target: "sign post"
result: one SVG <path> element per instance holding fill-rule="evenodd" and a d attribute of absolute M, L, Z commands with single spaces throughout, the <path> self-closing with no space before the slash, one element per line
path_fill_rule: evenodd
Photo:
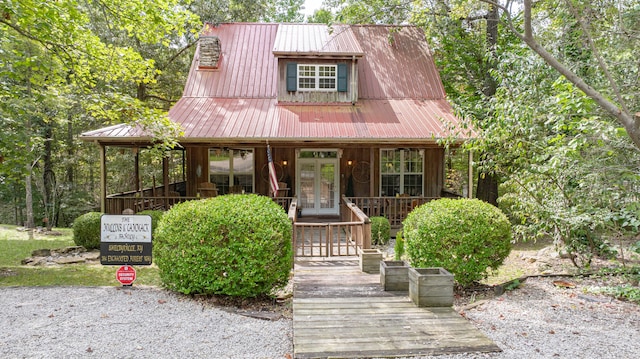
<path fill-rule="evenodd" d="M 121 265 L 116 274 L 116 278 L 123 286 L 130 286 L 136 278 L 136 273 L 132 265 L 152 265 L 152 223 L 151 216 L 145 215 L 105 215 L 101 215 L 101 232 L 100 257 L 102 265 Z"/>

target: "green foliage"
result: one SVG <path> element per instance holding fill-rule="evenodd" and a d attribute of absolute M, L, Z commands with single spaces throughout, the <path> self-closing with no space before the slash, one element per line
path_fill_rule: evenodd
<path fill-rule="evenodd" d="M 594 255 L 611 256 L 605 237 L 613 234 L 618 235 L 633 230 L 640 222 L 633 205 L 638 199 L 627 195 L 640 185 L 640 173 L 637 165 L 640 161 L 640 155 L 628 138 L 613 122 L 592 114 L 596 111 L 593 102 L 564 79 L 559 78 L 540 60 L 532 59 L 523 65 L 520 58 L 505 56 L 498 70 L 509 75 L 501 79 L 503 86 L 498 91 L 493 103 L 496 115 L 492 122 L 486 124 L 482 140 L 478 141 L 476 151 L 482 151 L 486 154 L 479 160 L 481 169 L 499 174 L 504 180 L 500 188 L 502 195 L 499 201 L 500 207 L 511 218 L 517 240 L 534 240 L 540 238 L 552 238 L 556 244 L 565 248 L 577 267 L 588 267 Z M 521 84 L 536 84 L 536 86 L 525 86 Z"/>
<path fill-rule="evenodd" d="M 615 297 L 615 298 L 632 302 L 640 304 L 640 288 L 636 286 L 626 285 L 622 285 L 620 286 L 607 287 L 597 288 L 593 288 L 589 289 L 590 292 L 598 294 L 603 294 Z"/>
<path fill-rule="evenodd" d="M 394 256 L 395 260 L 402 260 L 402 258 L 405 252 L 405 243 L 404 239 L 402 235 L 402 231 L 398 231 L 396 235 L 394 247 Z"/>
<path fill-rule="evenodd" d="M 245 195 L 228 195 L 197 201 L 184 202 L 173 207 L 163 216 L 157 229 L 154 244 L 154 259 L 160 270 L 163 284 L 170 289 L 186 294 L 219 294 L 243 297 L 253 297 L 271 294 L 272 290 L 287 283 L 292 265 L 292 225 L 283 209 L 267 197 L 250 194 Z"/>
<path fill-rule="evenodd" d="M 76 245 L 85 247 L 87 250 L 100 248 L 101 234 L 100 222 L 102 213 L 98 212 L 90 212 L 78 217 L 73 223 L 73 240 Z"/>
<path fill-rule="evenodd" d="M 512 281 L 504 288 L 505 290 L 506 291 L 511 291 L 517 289 L 521 284 L 520 280 L 518 279 L 516 279 Z"/>
<path fill-rule="evenodd" d="M 403 224 L 403 232 L 410 261 L 413 267 L 442 267 L 453 273 L 457 282 L 464 287 L 488 277 L 488 269 L 497 269 L 508 255 L 511 248 L 511 226 L 507 218 L 498 208 L 476 199 L 439 199 L 422 205 L 410 212 Z"/>
<path fill-rule="evenodd" d="M 158 225 L 163 216 L 165 212 L 160 210 L 145 210 L 137 213 L 135 214 L 140 215 L 148 215 L 151 217 L 152 223 L 152 228 L 153 234 L 155 237 L 156 230 L 157 232 Z"/>
<path fill-rule="evenodd" d="M 390 239 L 390 230 L 391 228 L 388 218 L 376 216 L 378 217 L 370 217 L 371 222 L 372 244 L 379 245 L 384 245 L 388 243 Z"/>

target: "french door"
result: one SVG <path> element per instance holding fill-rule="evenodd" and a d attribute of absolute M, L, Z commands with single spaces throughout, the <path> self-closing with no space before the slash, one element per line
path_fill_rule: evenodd
<path fill-rule="evenodd" d="M 298 158 L 298 172 L 297 177 L 298 181 L 299 205 L 302 210 L 302 215 L 339 215 L 339 163 L 337 158 Z"/>

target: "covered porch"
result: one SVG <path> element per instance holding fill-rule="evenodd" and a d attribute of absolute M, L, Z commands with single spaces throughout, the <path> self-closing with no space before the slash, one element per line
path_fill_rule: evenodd
<path fill-rule="evenodd" d="M 460 157 L 452 161 L 451 151 L 435 145 L 403 144 L 376 145 L 364 143 L 338 147 L 327 144 L 271 143 L 270 148 L 280 189 L 274 194 L 270 191 L 266 141 L 259 143 L 239 143 L 183 144 L 182 148 L 170 152 L 161 159 L 145 158 L 146 143 L 114 143 L 98 141 L 101 155 L 101 210 L 105 213 L 116 214 L 128 209 L 138 212 L 145 210 L 167 210 L 177 203 L 221 195 L 240 193 L 253 193 L 270 196 L 287 211 L 294 200 L 297 204 L 299 220 L 316 216 L 336 216 L 343 219 L 348 215 L 342 197 L 348 199 L 368 217 L 385 216 L 394 227 L 398 227 L 412 209 L 431 200 L 447 196 L 468 196 L 472 193 L 471 186 L 472 181 L 467 158 Z M 457 184 L 450 181 L 451 177 L 458 178 Z"/>

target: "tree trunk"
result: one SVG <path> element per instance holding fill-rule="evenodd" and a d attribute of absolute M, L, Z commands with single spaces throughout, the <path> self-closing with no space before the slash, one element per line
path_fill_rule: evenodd
<path fill-rule="evenodd" d="M 498 33 L 498 26 L 499 16 L 498 7 L 492 4 L 487 15 L 486 45 L 492 55 L 488 64 L 488 68 L 492 69 L 496 67 L 497 56 L 496 56 Z M 480 199 L 497 207 L 498 189 L 498 180 L 495 175 L 484 173 L 478 173 L 478 181 L 476 194 L 476 198 Z M 483 92 L 486 97 L 490 98 L 494 96 L 497 90 L 497 82 L 488 70 L 486 74 L 483 88 Z M 487 117 L 492 116 L 492 113 L 488 113 Z"/>
<path fill-rule="evenodd" d="M 25 226 L 29 234 L 29 239 L 33 239 L 34 220 L 33 207 L 32 185 L 32 181 L 31 179 L 33 167 L 31 164 L 27 164 L 27 173 L 25 179 L 25 188 L 26 196 L 25 194 L 26 217 L 26 221 Z"/>
<path fill-rule="evenodd" d="M 499 182 L 496 176 L 490 174 L 478 173 L 478 183 L 476 193 L 476 198 L 480 199 L 497 207 L 498 191 L 498 186 Z"/>
<path fill-rule="evenodd" d="M 67 120 L 67 137 L 66 141 L 67 143 L 67 153 L 69 158 L 74 158 L 75 151 L 73 137 L 73 127 L 72 116 L 70 113 Z M 66 170 L 66 180 L 70 190 L 73 192 L 74 186 L 74 165 L 73 161 L 69 161 Z"/>

